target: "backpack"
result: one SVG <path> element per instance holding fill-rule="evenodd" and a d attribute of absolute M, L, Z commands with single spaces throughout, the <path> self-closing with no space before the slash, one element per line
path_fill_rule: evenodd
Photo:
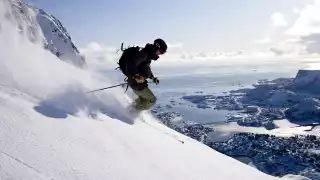
<path fill-rule="evenodd" d="M 121 49 L 123 52 L 118 62 L 119 67 L 118 67 L 122 72 L 125 76 L 127 76 L 126 71 L 126 65 L 128 61 L 132 60 L 132 57 L 137 54 L 140 50 L 140 47 L 138 46 L 128 47 L 127 49 L 123 49 L 123 42 L 121 45 Z"/>

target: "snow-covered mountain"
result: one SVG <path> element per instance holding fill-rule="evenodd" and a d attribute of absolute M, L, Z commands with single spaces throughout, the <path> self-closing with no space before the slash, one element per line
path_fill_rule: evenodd
<path fill-rule="evenodd" d="M 31 42 L 36 43 L 42 42 L 44 48 L 48 50 L 62 60 L 73 64 L 79 67 L 83 67 L 85 64 L 85 58 L 80 53 L 78 49 L 72 41 L 71 37 L 65 28 L 59 20 L 52 15 L 48 14 L 42 9 L 29 5 L 25 3 L 21 0 L 2 0 L 4 4 L 8 4 L 10 8 L 6 10 L 6 18 L 13 20 L 14 21 L 10 21 L 15 24 L 18 28 L 21 33 L 26 34 Z"/>

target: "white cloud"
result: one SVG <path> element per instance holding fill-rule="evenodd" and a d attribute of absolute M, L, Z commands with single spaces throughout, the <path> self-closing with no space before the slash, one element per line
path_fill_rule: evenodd
<path fill-rule="evenodd" d="M 103 49 L 103 48 L 99 43 L 95 42 L 91 42 L 87 45 L 86 49 L 88 50 L 97 51 L 102 51 Z"/>
<path fill-rule="evenodd" d="M 263 50 L 259 51 L 251 52 L 247 51 L 243 51 L 225 52 L 211 52 L 191 53 L 182 53 L 179 58 L 187 62 L 188 61 L 194 61 L 198 62 L 200 60 L 204 61 L 209 60 L 207 61 L 216 60 L 220 60 L 225 59 L 223 60 L 238 59 L 257 59 L 267 57 L 274 57 L 274 55 L 272 52 L 268 51 L 261 51 Z"/>
<path fill-rule="evenodd" d="M 276 55 L 280 56 L 285 54 L 286 52 L 281 49 L 279 49 L 276 47 L 271 47 L 270 50 L 272 52 Z"/>
<path fill-rule="evenodd" d="M 116 48 L 114 47 L 107 46 L 100 44 L 96 42 L 90 42 L 86 47 L 81 49 L 83 51 L 89 52 L 90 51 L 99 52 L 103 51 L 112 52 L 116 52 Z"/>
<path fill-rule="evenodd" d="M 313 4 L 308 5 L 304 8 L 300 10 L 300 15 L 294 24 L 292 28 L 290 28 L 287 32 L 288 35 L 305 36 L 312 35 L 310 34 L 320 33 L 320 1 L 316 0 L 315 0 Z"/>
<path fill-rule="evenodd" d="M 293 13 L 295 14 L 299 14 L 300 12 L 300 8 L 297 7 L 293 9 Z"/>
<path fill-rule="evenodd" d="M 305 45 L 301 43 L 301 39 L 294 38 L 290 38 L 288 39 L 287 39 L 277 43 L 277 44 L 269 49 L 272 52 L 276 55 L 278 56 L 282 56 L 284 55 L 286 56 L 299 57 L 302 55 L 306 55 L 307 53 Z"/>
<path fill-rule="evenodd" d="M 300 10 L 299 16 L 292 27 L 286 32 L 287 35 L 292 36 L 299 39 L 300 44 L 305 46 L 305 51 L 309 53 L 315 53 L 320 54 L 320 5 L 320 1 L 319 0 L 315 0 L 313 4 L 309 4 L 304 8 Z"/>
<path fill-rule="evenodd" d="M 320 33 L 318 34 L 312 34 L 308 36 L 302 37 L 301 39 L 303 44 L 304 43 L 306 45 L 306 49 L 308 53 L 315 53 L 320 54 Z"/>
<path fill-rule="evenodd" d="M 272 42 L 272 41 L 270 37 L 271 36 L 267 36 L 261 39 L 255 40 L 254 43 L 259 44 L 268 44 Z"/>
<path fill-rule="evenodd" d="M 288 24 L 285 17 L 282 13 L 276 12 L 271 15 L 271 19 L 273 26 L 279 27 L 283 27 L 288 25 Z"/>
<path fill-rule="evenodd" d="M 268 46 L 276 44 L 281 38 L 279 35 L 281 35 L 282 37 L 283 29 L 278 27 L 284 27 L 288 25 L 288 24 L 285 17 L 282 13 L 278 12 L 274 12 L 270 17 L 272 25 L 267 31 L 263 38 L 259 39 L 253 41 L 254 44 L 263 45 L 260 47 L 264 46 Z"/>
<path fill-rule="evenodd" d="M 116 63 L 121 53 L 116 54 L 117 48 L 106 46 L 96 42 L 91 42 L 85 47 L 80 49 L 80 52 L 84 55 L 86 59 L 88 64 L 94 65 L 97 67 L 98 67 L 103 64 L 105 67 L 105 65 L 109 65 L 114 67 L 117 66 Z"/>
<path fill-rule="evenodd" d="M 167 43 L 169 49 L 170 48 L 183 48 L 184 44 L 183 46 L 183 43 Z"/>
<path fill-rule="evenodd" d="M 286 43 L 299 43 L 300 41 L 300 39 L 296 38 L 291 38 L 287 39 L 283 42 Z"/>

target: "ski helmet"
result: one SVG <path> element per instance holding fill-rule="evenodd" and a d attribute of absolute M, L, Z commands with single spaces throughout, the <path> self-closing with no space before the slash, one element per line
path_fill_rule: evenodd
<path fill-rule="evenodd" d="M 167 48 L 167 45 L 164 40 L 163 40 L 159 38 L 154 41 L 154 45 L 159 49 L 160 49 L 161 53 L 164 54 L 167 50 L 168 46 Z"/>

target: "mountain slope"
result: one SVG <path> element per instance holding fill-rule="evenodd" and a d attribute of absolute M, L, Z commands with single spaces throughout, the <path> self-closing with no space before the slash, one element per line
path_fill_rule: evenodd
<path fill-rule="evenodd" d="M 29 40 L 34 43 L 42 43 L 45 48 L 58 57 L 63 60 L 79 67 L 83 67 L 85 64 L 85 58 L 80 53 L 78 49 L 72 41 L 71 37 L 65 28 L 59 20 L 52 15 L 48 14 L 42 9 L 37 8 L 37 7 L 25 4 L 22 0 L 0 0 L 8 7 L 5 12 L 6 18 L 11 20 L 17 26 L 21 33 L 26 34 Z"/>
<path fill-rule="evenodd" d="M 145 122 L 138 118 L 132 124 L 125 110 L 127 103 L 131 101 L 129 97 L 125 96 L 122 88 L 117 88 L 92 94 L 84 94 L 87 90 L 110 85 L 114 83 L 97 73 L 77 68 L 57 59 L 53 54 L 43 50 L 42 45 L 30 43 L 28 35 L 20 35 L 14 23 L 4 15 L 8 7 L 4 2 L 0 0 L 0 20 L 1 24 L 0 41 L 1 56 L 0 69 L 0 179 L 103 179 L 132 180 L 150 179 L 155 180 L 209 180 L 216 179 L 227 180 L 242 179 L 263 180 L 276 179 L 229 157 L 223 155 L 202 144 L 184 136 L 160 124 L 156 120 L 146 113 L 142 114 Z M 183 144 L 176 139 L 185 140 Z M 112 73 L 108 77 L 113 78 Z"/>
<path fill-rule="evenodd" d="M 188 140 L 183 144 L 177 141 L 170 136 L 166 136 L 164 132 L 172 132 L 164 127 L 149 120 L 153 127 L 138 120 L 133 126 L 100 114 L 100 121 L 95 120 L 85 117 L 66 116 L 60 115 L 66 119 L 49 118 L 34 110 L 35 104 L 27 101 L 16 92 L 9 95 L 2 92 L 0 96 L 1 105 L 0 132 L 1 141 L 0 146 L 1 162 L 2 167 L 16 170 L 8 171 L 0 177 L 5 178 L 22 178 L 33 179 L 40 176 L 46 179 L 150 179 L 179 179 L 183 180 L 192 179 L 233 179 L 237 178 L 252 179 L 272 179 L 256 170 L 237 161 L 220 154 L 207 147 L 192 140 Z"/>

